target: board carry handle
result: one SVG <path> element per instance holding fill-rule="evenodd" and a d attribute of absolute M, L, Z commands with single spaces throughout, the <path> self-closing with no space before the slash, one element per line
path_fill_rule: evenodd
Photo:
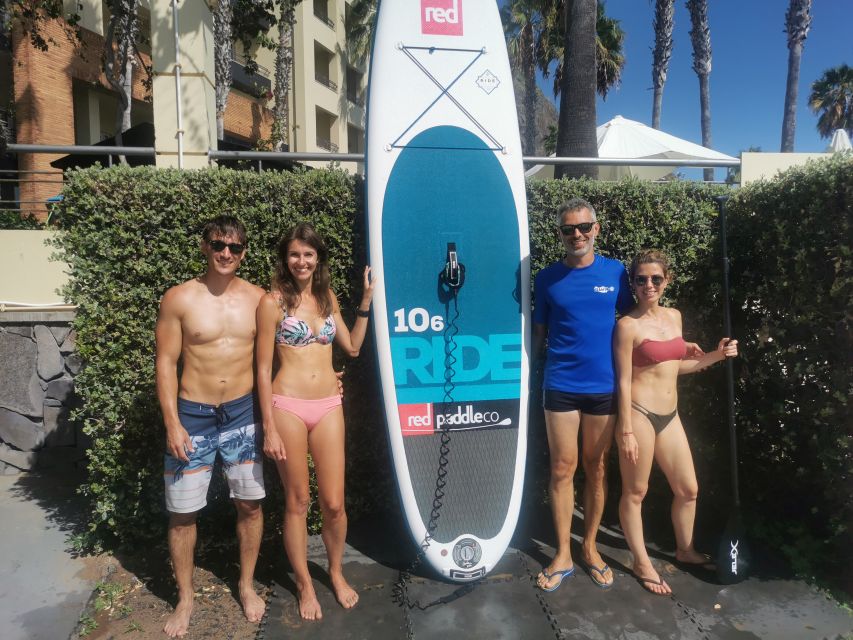
<path fill-rule="evenodd" d="M 450 289 L 455 291 L 459 289 L 463 286 L 465 279 L 465 268 L 463 264 L 458 261 L 457 251 L 455 242 L 449 242 L 447 245 L 447 257 L 445 266 L 441 276 L 441 282 Z"/>

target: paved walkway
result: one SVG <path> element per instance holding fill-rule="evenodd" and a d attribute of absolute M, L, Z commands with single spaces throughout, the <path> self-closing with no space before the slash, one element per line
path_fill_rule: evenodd
<path fill-rule="evenodd" d="M 93 590 L 99 575 L 91 560 L 76 558 L 68 551 L 67 532 L 78 517 L 80 506 L 75 491 L 77 483 L 72 473 L 66 472 L 58 478 L 25 473 L 15 476 L 0 476 L 0 537 L 3 561 L 0 565 L 0 637 L 4 640 L 65 640 L 74 630 L 80 615 Z"/>
<path fill-rule="evenodd" d="M 581 570 L 557 591 L 546 595 L 532 587 L 532 577 L 552 555 L 548 519 L 539 517 L 533 525 L 521 526 L 503 560 L 482 584 L 466 595 L 423 611 L 414 608 L 410 614 L 410 636 L 419 639 L 452 640 L 456 638 L 594 638 L 740 640 L 756 638 L 801 640 L 853 637 L 853 617 L 817 591 L 767 563 L 757 562 L 752 576 L 744 583 L 723 588 L 711 576 L 687 574 L 670 564 L 668 554 L 653 550 L 653 557 L 677 595 L 676 599 L 647 595 L 627 573 L 629 555 L 618 532 L 604 529 L 600 536 L 603 554 L 617 575 L 613 589 L 600 591 Z M 81 504 L 75 495 L 76 478 L 66 473 L 50 477 L 31 474 L 0 477 L 0 536 L 4 556 L 0 569 L 0 640 L 65 640 L 72 632 L 101 572 L 94 561 L 72 557 L 65 534 L 80 523 Z M 258 639 L 368 638 L 377 640 L 405 638 L 408 634 L 404 614 L 391 598 L 399 569 L 411 560 L 407 538 L 396 517 L 351 527 L 344 571 L 362 597 L 356 609 L 344 612 L 334 601 L 325 572 L 325 553 L 319 536 L 310 537 L 309 556 L 325 619 L 308 624 L 299 619 L 293 587 L 282 556 L 261 561 L 279 563 L 273 571 L 276 581 L 267 619 L 259 630 Z M 437 581 L 427 574 L 417 574 L 409 585 L 410 600 L 427 603 L 453 594 L 457 586 Z"/>
<path fill-rule="evenodd" d="M 270 640 L 358 639 L 389 640 L 410 637 L 420 640 L 487 639 L 632 639 L 743 640 L 756 638 L 802 640 L 852 637 L 853 617 L 824 595 L 800 581 L 784 577 L 784 571 L 759 563 L 749 581 L 722 588 L 712 574 L 686 573 L 670 563 L 666 554 L 653 550 L 654 560 L 677 597 L 663 597 L 647 594 L 627 572 L 631 558 L 618 532 L 604 530 L 602 552 L 616 574 L 614 587 L 605 591 L 593 585 L 587 574 L 580 569 L 555 592 L 546 594 L 533 587 L 534 576 L 553 554 L 553 549 L 535 539 L 535 530 L 519 531 L 506 555 L 484 581 L 468 594 L 425 610 L 411 609 L 409 633 L 403 611 L 392 600 L 399 567 L 406 561 L 399 554 L 401 532 L 392 523 L 352 529 L 345 563 L 345 574 L 361 596 L 356 609 L 345 611 L 335 603 L 325 572 L 325 554 L 320 540 L 313 536 L 309 545 L 309 559 L 324 617 L 321 622 L 304 622 L 299 618 L 293 583 L 283 565 L 276 570 L 277 582 L 261 637 Z M 409 599 L 424 604 L 452 595 L 457 586 L 434 580 L 427 574 L 416 575 L 409 586 Z"/>

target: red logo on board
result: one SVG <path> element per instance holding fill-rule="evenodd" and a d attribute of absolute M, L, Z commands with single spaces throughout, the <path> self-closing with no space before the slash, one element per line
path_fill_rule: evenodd
<path fill-rule="evenodd" d="M 430 403 L 422 403 L 420 404 L 414 404 L 398 405 L 402 436 L 431 435 L 434 433 L 434 422 L 433 405 Z"/>
<path fill-rule="evenodd" d="M 421 21 L 423 34 L 459 36 L 463 35 L 462 0 L 421 0 Z"/>

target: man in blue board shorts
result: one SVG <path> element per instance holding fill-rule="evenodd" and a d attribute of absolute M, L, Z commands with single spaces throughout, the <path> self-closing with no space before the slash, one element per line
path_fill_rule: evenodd
<path fill-rule="evenodd" d="M 265 291 L 235 276 L 247 250 L 246 230 L 240 221 L 230 216 L 220 216 L 205 224 L 200 247 L 208 263 L 205 274 L 169 289 L 162 298 L 156 329 L 156 369 L 157 391 L 166 429 L 165 484 L 169 524 L 169 548 L 178 589 L 178 604 L 163 629 L 170 638 L 186 635 L 192 611 L 194 591 L 192 581 L 197 512 L 206 505 L 206 495 L 217 453 L 220 457 L 237 511 L 237 531 L 240 553 L 239 598 L 248 621 L 260 622 L 266 605 L 254 590 L 253 577 L 262 535 L 261 499 L 265 496 L 259 440 L 261 420 L 254 393 L 254 349 L 256 308 Z M 178 378 L 179 360 L 183 368 Z"/>
<path fill-rule="evenodd" d="M 613 583 L 613 573 L 597 551 L 596 538 L 606 499 L 606 460 L 612 439 L 616 416 L 615 383 L 612 342 L 617 312 L 624 313 L 634 304 L 626 271 L 620 262 L 594 254 L 594 241 L 601 230 L 594 209 L 587 201 L 577 198 L 562 205 L 557 214 L 557 232 L 566 253 L 564 259 L 540 271 L 535 278 L 535 308 L 533 316 L 533 362 L 540 358 L 547 339 L 547 350 L 544 368 L 543 401 L 550 456 L 550 491 L 552 512 L 557 538 L 557 552 L 550 565 L 542 570 L 537 579 L 538 587 L 551 592 L 575 571 L 570 548 L 571 523 L 574 507 L 574 476 L 578 459 L 578 433 L 582 433 L 582 460 L 585 473 L 583 564 L 595 585 L 608 589 Z"/>

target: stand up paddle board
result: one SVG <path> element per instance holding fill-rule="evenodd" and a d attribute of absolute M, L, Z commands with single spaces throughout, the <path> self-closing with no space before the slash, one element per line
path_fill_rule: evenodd
<path fill-rule="evenodd" d="M 518 519 L 526 455 L 529 339 L 529 255 L 525 187 L 512 79 L 498 9 L 495 0 L 385 0 L 379 5 L 369 80 L 367 144 L 367 179 L 370 262 L 378 281 L 374 297 L 374 324 L 387 424 L 396 477 L 409 531 L 430 565 L 451 581 L 471 581 L 486 575 L 505 552 Z"/>

